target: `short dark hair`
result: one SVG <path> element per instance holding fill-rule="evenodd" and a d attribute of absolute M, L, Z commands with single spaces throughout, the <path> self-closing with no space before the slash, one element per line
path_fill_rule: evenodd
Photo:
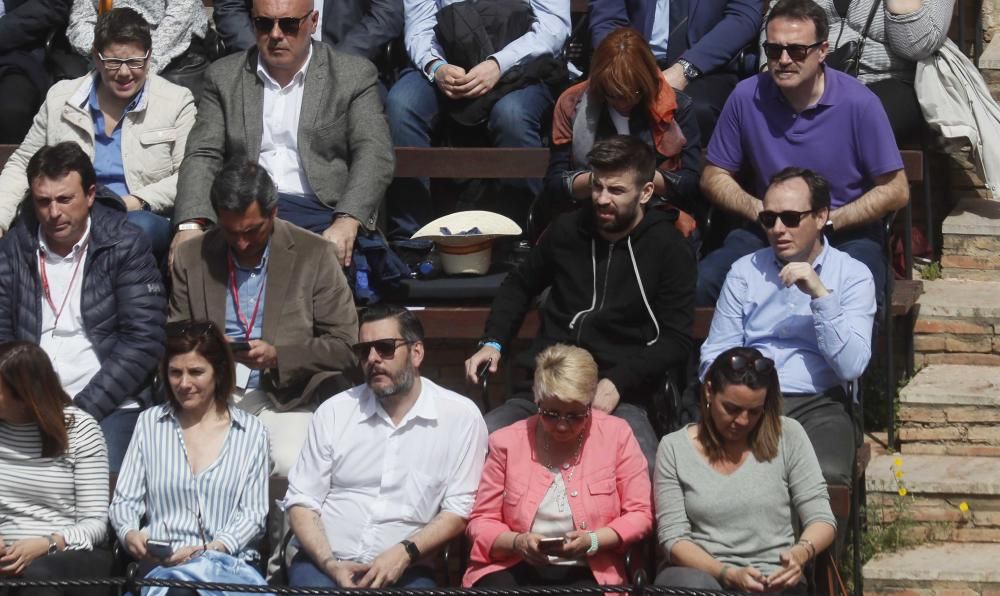
<path fill-rule="evenodd" d="M 151 50 L 152 42 L 149 23 L 134 9 L 120 6 L 98 16 L 95 24 L 93 48 L 95 52 L 102 52 L 115 43 L 124 44 L 137 43 L 145 53 Z"/>
<path fill-rule="evenodd" d="M 53 145 L 47 145 L 40 148 L 29 160 L 26 171 L 29 187 L 34 180 L 40 177 L 59 180 L 71 172 L 77 172 L 81 179 L 83 189 L 85 193 L 96 186 L 96 173 L 91 159 L 77 143 L 72 141 L 66 141 Z"/>
<path fill-rule="evenodd" d="M 251 161 L 237 160 L 226 164 L 216 178 L 210 190 L 210 201 L 215 212 L 226 211 L 237 213 L 243 213 L 256 201 L 262 215 L 270 216 L 277 206 L 278 199 L 276 186 L 267 171 L 261 166 Z"/>
<path fill-rule="evenodd" d="M 818 5 L 814 0 L 779 0 L 772 8 L 767 17 L 765 28 L 775 19 L 781 17 L 793 20 L 808 20 L 813 22 L 816 32 L 816 42 L 822 42 L 827 41 L 829 30 L 828 18 L 823 8 Z"/>
<path fill-rule="evenodd" d="M 380 303 L 365 308 L 360 315 L 359 325 L 391 318 L 396 319 L 402 338 L 409 342 L 424 341 L 424 330 L 421 322 L 412 312 L 404 307 L 392 304 Z"/>
<path fill-rule="evenodd" d="M 235 363 L 227 342 L 221 329 L 210 321 L 189 320 L 169 323 L 167 327 L 166 349 L 161 365 L 161 376 L 164 381 L 168 400 L 174 408 L 178 408 L 179 404 L 169 383 L 169 362 L 174 356 L 195 352 L 207 360 L 213 367 L 213 375 L 215 383 L 213 401 L 219 407 L 226 405 L 235 388 Z"/>
<path fill-rule="evenodd" d="M 831 204 L 830 187 L 826 179 L 811 169 L 792 166 L 788 166 L 772 176 L 768 188 L 795 178 L 801 178 L 807 186 L 810 192 L 810 207 L 813 212 L 829 209 Z"/>
<path fill-rule="evenodd" d="M 634 173 L 637 185 L 642 185 L 648 182 L 652 182 L 655 174 L 656 158 L 652 148 L 644 141 L 632 136 L 622 135 L 617 135 L 595 142 L 587 156 L 591 171 L 612 172 L 630 171 Z"/>

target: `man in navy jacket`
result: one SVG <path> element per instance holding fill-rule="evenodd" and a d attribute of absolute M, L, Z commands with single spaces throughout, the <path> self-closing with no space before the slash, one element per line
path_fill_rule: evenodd
<path fill-rule="evenodd" d="M 757 40 L 762 20 L 763 0 L 592 0 L 590 18 L 592 44 L 594 48 L 615 28 L 626 26 L 635 28 L 648 41 L 668 81 L 674 88 L 692 96 L 703 142 L 706 146 L 726 100 L 746 68 L 741 62 L 741 50 Z"/>
<path fill-rule="evenodd" d="M 66 392 L 77 406 L 97 418 L 108 441 L 110 471 L 117 472 L 125 453 L 140 410 L 152 403 L 149 381 L 164 352 L 166 309 L 166 297 L 161 277 L 144 232 L 128 221 L 124 204 L 115 196 L 97 197 L 96 175 L 88 155 L 75 142 L 42 147 L 31 159 L 26 170 L 31 189 L 10 232 L 0 243 L 0 342 L 19 340 L 38 343 L 48 354 Z"/>

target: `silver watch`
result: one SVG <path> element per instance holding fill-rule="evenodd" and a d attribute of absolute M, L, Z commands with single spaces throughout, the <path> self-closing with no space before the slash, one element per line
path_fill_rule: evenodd
<path fill-rule="evenodd" d="M 684 59 L 680 59 L 676 62 L 682 67 L 684 77 L 690 82 L 701 76 L 701 71 L 691 63 Z"/>
<path fill-rule="evenodd" d="M 185 231 L 194 230 L 203 231 L 204 227 L 201 223 L 191 221 L 182 223 L 177 226 L 177 231 Z"/>

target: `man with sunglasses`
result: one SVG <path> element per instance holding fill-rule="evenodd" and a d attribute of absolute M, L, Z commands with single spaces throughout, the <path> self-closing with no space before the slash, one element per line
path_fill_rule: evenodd
<path fill-rule="evenodd" d="M 881 218 L 905 206 L 910 194 L 894 135 L 880 100 L 858 80 L 824 65 L 828 25 L 824 10 L 811 0 L 780 0 L 768 15 L 764 48 L 769 70 L 740 83 L 727 102 L 709 146 L 700 186 L 710 202 L 750 222 L 756 221 L 765 187 L 775 173 L 791 165 L 812 169 L 830 181 L 831 206 L 825 232 L 832 244 L 868 266 L 879 289 L 885 284 L 887 265 L 882 249 Z M 766 240 L 751 223 L 728 234 L 722 247 L 705 257 L 699 265 L 697 305 L 713 306 L 730 265 L 738 258 L 766 245 Z M 742 189 L 736 175 L 745 171 L 751 175 L 754 185 L 749 193 Z"/>
<path fill-rule="evenodd" d="M 333 50 L 329 45 L 310 38 L 319 23 L 313 0 L 254 0 L 252 13 L 257 45 L 247 51 L 215 61 L 208 72 L 195 126 L 188 140 L 179 175 L 174 221 L 178 224 L 170 254 L 174 253 L 178 244 L 202 233 L 208 225 L 218 223 L 207 194 L 213 180 L 225 162 L 235 159 L 257 162 L 269 172 L 277 187 L 282 219 L 319 234 L 334 245 L 339 264 L 349 267 L 357 236 L 374 234 L 377 210 L 394 171 L 394 154 L 378 91 L 376 69 L 368 59 Z"/>
<path fill-rule="evenodd" d="M 822 233 L 830 211 L 830 186 L 821 176 L 808 169 L 786 168 L 771 178 L 758 219 L 771 245 L 737 260 L 730 269 L 717 304 L 710 332 L 702 347 L 700 373 L 702 379 L 717 355 L 734 346 L 754 347 L 774 359 L 784 397 L 784 414 L 799 421 L 812 441 L 827 483 L 851 484 L 856 435 L 851 415 L 851 401 L 843 389 L 844 384 L 860 377 L 869 362 L 875 309 L 875 287 L 871 273 L 863 264 L 830 245 Z"/>
<path fill-rule="evenodd" d="M 288 572 L 290 585 L 329 588 L 423 588 L 435 586 L 433 571 L 428 565 L 434 552 L 465 531 L 486 457 L 487 431 L 479 410 L 470 400 L 419 376 L 425 353 L 422 324 L 411 312 L 401 307 L 379 304 L 362 311 L 358 342 L 353 346 L 366 382 L 332 397 L 317 409 L 301 454 L 289 476 L 289 488 L 282 505 L 289 514 L 292 530 L 301 549 L 292 561 Z"/>

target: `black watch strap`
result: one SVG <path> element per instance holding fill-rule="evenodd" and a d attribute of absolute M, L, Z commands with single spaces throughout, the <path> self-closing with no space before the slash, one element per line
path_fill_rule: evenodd
<path fill-rule="evenodd" d="M 408 540 L 399 541 L 404 547 L 411 560 L 411 563 L 415 563 L 421 556 L 421 553 L 419 549 L 412 541 Z"/>

